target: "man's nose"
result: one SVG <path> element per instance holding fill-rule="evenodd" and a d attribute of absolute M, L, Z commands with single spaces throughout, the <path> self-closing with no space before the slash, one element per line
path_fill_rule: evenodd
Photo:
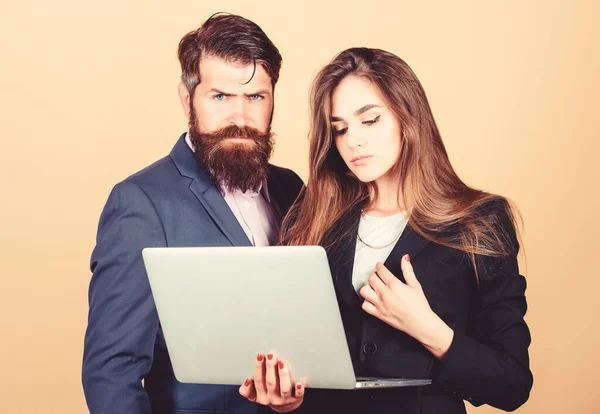
<path fill-rule="evenodd" d="M 235 102 L 231 119 L 231 123 L 241 128 L 247 126 L 249 121 L 248 116 L 246 104 L 243 99 L 237 99 Z"/>

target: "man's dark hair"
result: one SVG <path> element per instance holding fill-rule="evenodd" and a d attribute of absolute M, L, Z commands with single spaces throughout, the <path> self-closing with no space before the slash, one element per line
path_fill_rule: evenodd
<path fill-rule="evenodd" d="M 253 22 L 238 15 L 217 13 L 204 22 L 201 27 L 185 35 L 179 42 L 178 55 L 182 70 L 181 79 L 191 96 L 201 80 L 200 67 L 200 62 L 203 57 L 214 56 L 229 62 L 241 63 L 245 65 L 254 64 L 255 68 L 257 63 L 261 65 L 269 76 L 274 87 L 278 79 L 282 58 L 278 50 L 258 25 Z"/>

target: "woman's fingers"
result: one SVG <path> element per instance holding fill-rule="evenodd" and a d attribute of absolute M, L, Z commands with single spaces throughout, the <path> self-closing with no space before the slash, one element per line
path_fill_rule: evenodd
<path fill-rule="evenodd" d="M 279 396 L 280 392 L 278 371 L 277 366 L 277 359 L 273 353 L 268 353 L 265 364 L 266 366 L 266 373 L 265 378 L 267 394 L 271 397 L 272 396 Z"/>
<path fill-rule="evenodd" d="M 292 377 L 287 365 L 282 361 L 277 362 L 279 381 L 280 397 L 287 401 L 293 397 L 293 386 L 294 386 Z"/>
<path fill-rule="evenodd" d="M 362 304 L 362 309 L 371 315 L 381 319 L 381 317 L 380 313 L 376 307 L 376 306 L 367 300 L 365 300 Z"/>
<path fill-rule="evenodd" d="M 372 303 L 377 303 L 378 301 L 378 295 L 373 289 L 370 285 L 365 285 L 359 290 L 359 294 L 367 301 L 371 302 Z"/>
<path fill-rule="evenodd" d="M 374 272 L 370 275 L 370 276 L 368 280 L 369 285 L 377 294 L 377 295 L 381 297 L 388 288 L 384 282 L 380 277 L 378 273 Z"/>
<path fill-rule="evenodd" d="M 303 399 L 305 390 L 304 384 L 298 383 L 296 385 L 295 383 L 294 394 L 296 400 L 300 400 Z"/>
<path fill-rule="evenodd" d="M 249 378 L 248 377 L 240 387 L 239 389 L 239 393 L 244 397 L 251 401 L 256 401 L 257 396 L 253 381 Z"/>
<path fill-rule="evenodd" d="M 401 260 L 401 267 L 403 275 L 407 285 L 411 287 L 420 289 L 421 286 L 414 272 L 414 270 L 410 261 L 410 256 L 406 253 Z"/>
<path fill-rule="evenodd" d="M 265 356 L 259 353 L 256 358 L 254 382 L 248 377 L 239 389 L 240 394 L 247 399 L 269 407 L 278 412 L 285 412 L 295 409 L 302 404 L 305 386 L 301 383 L 295 383 L 291 372 L 287 364 L 283 361 L 279 361 L 274 353 L 270 353 Z"/>
<path fill-rule="evenodd" d="M 256 359 L 255 364 L 254 385 L 257 397 L 257 399 L 261 399 L 266 398 L 267 393 L 267 389 L 265 379 L 266 373 L 265 360 L 265 356 L 259 352 Z"/>

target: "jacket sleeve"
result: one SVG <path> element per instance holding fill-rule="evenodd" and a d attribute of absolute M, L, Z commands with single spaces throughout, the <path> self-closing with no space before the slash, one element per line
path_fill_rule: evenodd
<path fill-rule="evenodd" d="M 89 308 L 88 325 L 85 337 L 82 376 L 85 397 L 91 414 L 134 414 L 151 413 L 149 400 L 141 382 L 152 366 L 153 351 L 159 323 L 141 253 L 143 247 L 167 245 L 162 225 L 151 201 L 141 189 L 133 183 L 125 181 L 114 188 L 100 217 L 96 246 L 92 254 L 91 263 L 92 276 L 89 291 Z"/>
<path fill-rule="evenodd" d="M 529 368 L 528 348 L 531 341 L 530 333 L 524 318 L 527 308 L 525 295 L 526 281 L 519 273 L 517 260 L 518 244 L 513 223 L 506 214 L 504 207 L 498 207 L 494 213 L 500 226 L 500 235 L 505 235 L 512 249 L 508 257 L 478 257 L 479 291 L 478 308 L 473 316 L 473 329 L 469 335 L 456 333 L 436 381 L 438 385 L 450 393 L 460 396 L 476 406 L 487 404 L 506 411 L 513 411 L 527 401 L 533 382 L 532 374 Z"/>

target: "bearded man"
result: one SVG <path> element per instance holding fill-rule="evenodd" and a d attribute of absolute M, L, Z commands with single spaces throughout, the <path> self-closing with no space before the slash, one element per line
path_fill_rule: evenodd
<path fill-rule="evenodd" d="M 189 130 L 180 137 L 170 154 L 121 182 L 113 188 L 100 218 L 96 245 L 91 258 L 92 275 L 89 292 L 89 315 L 84 347 L 83 368 L 83 387 L 91 414 L 194 413 L 256 413 L 260 407 L 240 396 L 236 386 L 182 384 L 175 379 L 140 252 L 146 247 L 217 246 L 265 246 L 276 242 L 281 221 L 304 184 L 294 172 L 268 164 L 274 142 L 270 128 L 274 109 L 273 99 L 282 59 L 277 49 L 257 24 L 238 16 L 219 13 L 207 20 L 200 28 L 185 35 L 180 42 L 178 54 L 182 69 L 182 79 L 178 91 L 185 116 L 189 119 Z"/>

